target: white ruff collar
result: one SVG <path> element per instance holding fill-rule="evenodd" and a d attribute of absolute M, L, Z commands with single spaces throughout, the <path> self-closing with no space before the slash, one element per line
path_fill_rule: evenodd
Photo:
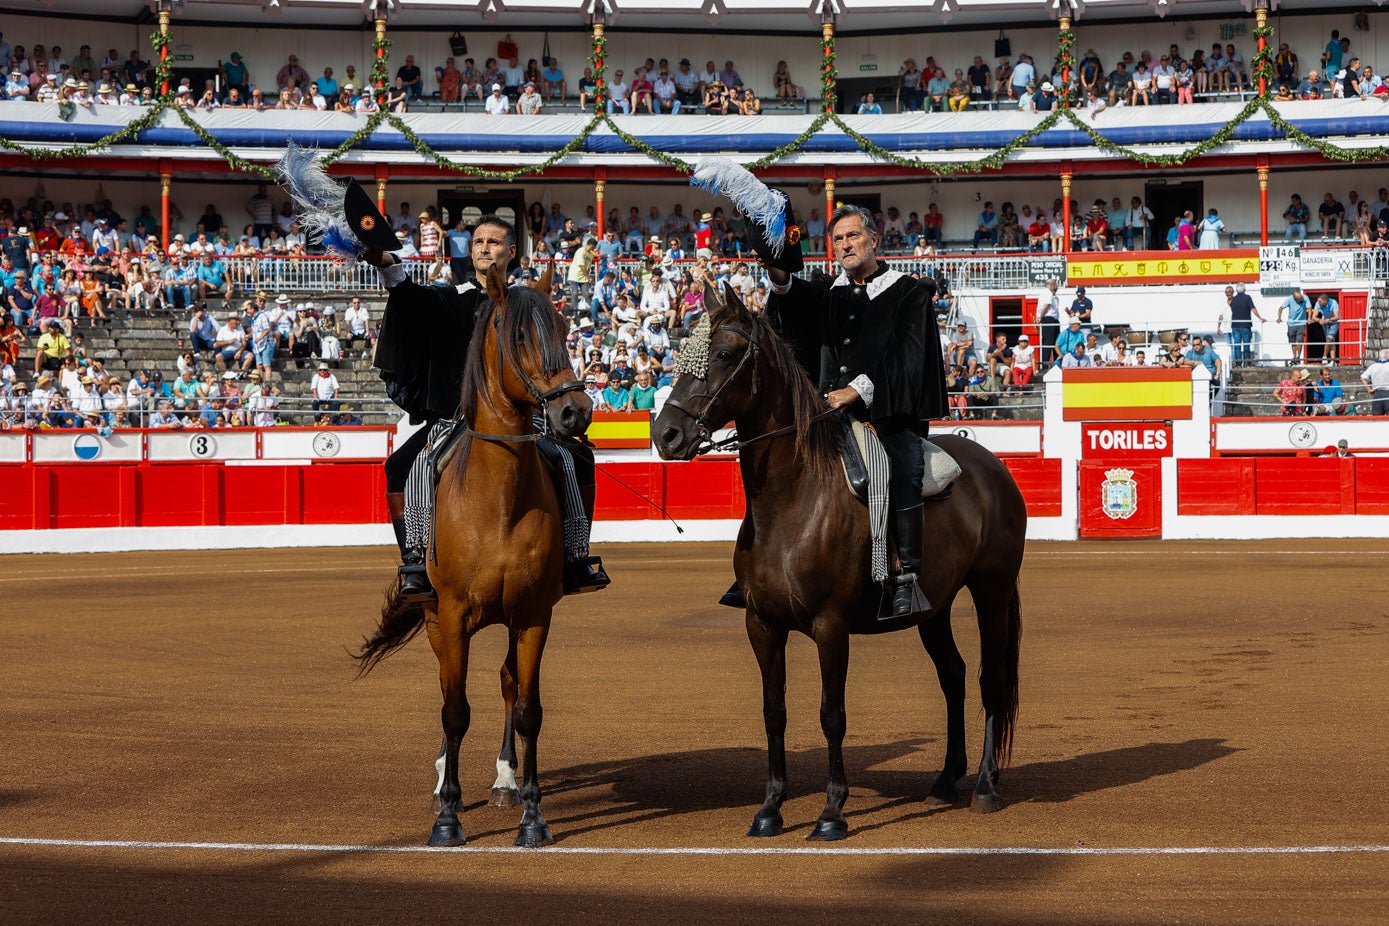
<path fill-rule="evenodd" d="M 879 275 L 870 280 L 865 287 L 869 300 L 875 299 L 905 274 L 892 269 L 887 269 Z M 841 272 L 832 284 L 832 287 L 849 286 L 852 282 L 845 272 Z"/>

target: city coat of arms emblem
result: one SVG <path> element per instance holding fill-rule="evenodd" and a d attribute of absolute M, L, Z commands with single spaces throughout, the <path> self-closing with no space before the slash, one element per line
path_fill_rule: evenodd
<path fill-rule="evenodd" d="M 1116 520 L 1127 520 L 1137 512 L 1137 486 L 1133 479 L 1133 470 L 1117 468 L 1105 471 L 1106 480 L 1101 487 L 1103 511 L 1107 517 Z"/>

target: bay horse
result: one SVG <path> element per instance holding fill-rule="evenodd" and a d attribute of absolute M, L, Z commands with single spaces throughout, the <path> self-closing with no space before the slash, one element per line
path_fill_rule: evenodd
<path fill-rule="evenodd" d="M 920 583 L 933 609 L 925 613 L 879 620 L 880 589 L 872 580 L 868 512 L 849 490 L 839 456 L 839 429 L 793 351 L 766 320 L 746 310 L 735 291 L 705 286 L 710 328 L 708 366 L 702 377 L 686 373 L 679 377 L 653 428 L 657 450 L 664 459 L 691 459 L 707 447 L 710 430 L 732 420 L 737 426 L 746 509 L 734 553 L 734 570 L 746 601 L 746 631 L 761 671 L 769 769 L 765 798 L 747 835 L 765 838 L 783 833 L 781 807 L 787 791 L 785 751 L 785 649 L 790 631 L 807 634 L 817 645 L 822 679 L 821 726 L 829 748 L 827 802 L 808 839 L 831 840 L 849 835 L 842 809 L 849 793 L 841 748 L 846 731 L 845 690 L 851 634 L 915 629 L 934 663 L 947 706 L 947 744 L 944 768 L 929 792 L 940 803 L 958 802 L 957 782 L 967 771 L 964 725 L 965 664 L 951 634 L 950 609 L 961 587 L 968 587 L 976 607 L 981 643 L 980 685 L 985 713 L 983 752 L 971 806 L 982 813 L 1002 809 L 997 789 L 1000 765 L 1009 757 L 1017 713 L 1021 615 L 1018 585 L 1026 527 L 1025 503 L 1009 472 L 996 457 L 973 441 L 951 435 L 936 440 L 963 468 L 949 496 L 923 505 L 927 562 Z"/>
<path fill-rule="evenodd" d="M 561 599 L 564 556 L 560 500 L 537 447 L 531 410 L 543 409 L 552 430 L 563 438 L 583 433 L 591 419 L 592 404 L 569 364 L 565 343 L 566 327 L 549 300 L 550 272 L 532 287 L 507 288 L 502 269 L 493 265 L 485 280 L 491 302 L 480 307 L 461 382 L 460 426 L 468 428 L 441 474 L 437 491 L 433 550 L 427 572 L 438 596 L 435 606 L 403 605 L 389 594 L 378 627 L 355 655 L 363 674 L 425 629 L 438 660 L 443 702 L 441 716 L 444 736 L 438 815 L 429 838 L 430 846 L 458 846 L 466 842 L 458 816 L 461 804 L 458 764 L 460 744 L 470 725 L 470 708 L 465 692 L 470 640 L 481 628 L 498 623 L 508 630 L 508 650 L 501 671 L 501 690 L 506 709 L 505 730 L 492 797 L 493 805 L 524 805 L 516 845 L 532 848 L 554 842 L 540 809 L 536 746 L 541 727 L 540 666 L 555 604 Z M 516 734 L 523 743 L 522 785 L 516 789 Z"/>

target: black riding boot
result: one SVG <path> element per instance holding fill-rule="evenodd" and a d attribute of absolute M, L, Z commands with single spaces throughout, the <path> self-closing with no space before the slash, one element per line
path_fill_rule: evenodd
<path fill-rule="evenodd" d="M 388 508 L 398 545 L 401 551 L 402 565 L 398 570 L 399 583 L 397 593 L 402 600 L 414 602 L 426 602 L 434 599 L 435 593 L 428 579 L 424 550 L 407 546 L 404 515 L 404 493 L 388 493 L 386 497 Z"/>
<path fill-rule="evenodd" d="M 893 513 L 895 540 L 900 572 L 889 580 L 892 592 L 891 607 L 891 617 L 906 616 L 929 607 L 918 587 L 922 564 L 923 524 L 921 505 Z"/>
<path fill-rule="evenodd" d="M 602 566 L 601 558 L 597 556 L 589 556 L 571 561 L 566 561 L 563 578 L 563 586 L 565 595 L 596 591 L 606 588 L 612 582 Z M 591 530 L 596 501 L 596 485 L 592 483 L 586 484 L 580 483 L 579 489 L 587 520 Z"/>
<path fill-rule="evenodd" d="M 719 600 L 718 604 L 742 610 L 747 607 L 745 598 L 736 580 Z"/>

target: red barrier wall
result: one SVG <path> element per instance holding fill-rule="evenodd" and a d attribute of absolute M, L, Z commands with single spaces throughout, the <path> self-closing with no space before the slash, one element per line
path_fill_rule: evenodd
<path fill-rule="evenodd" d="M 217 463 L 124 463 L 0 464 L 0 530 L 106 527 L 385 523 L 384 473 L 378 461 L 356 461 L 339 463 L 232 465 Z M 714 458 L 676 465 L 653 461 L 599 464 L 597 478 L 597 520 L 655 520 L 664 516 L 651 502 L 664 506 L 677 520 L 741 519 L 744 512 L 743 486 L 736 459 Z M 1061 460 L 1036 458 L 1009 458 L 1004 461 L 1022 489 L 1031 517 L 1061 515 Z"/>
<path fill-rule="evenodd" d="M 1261 457 L 1257 458 L 1219 458 L 1178 461 L 1178 513 L 1184 515 L 1368 515 L 1389 514 L 1389 458 L 1309 458 Z"/>

